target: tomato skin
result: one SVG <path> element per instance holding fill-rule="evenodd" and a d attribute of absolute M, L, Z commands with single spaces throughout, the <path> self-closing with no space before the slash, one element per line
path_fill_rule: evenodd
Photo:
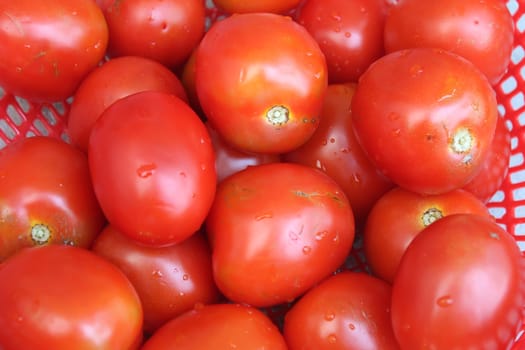
<path fill-rule="evenodd" d="M 10 1 L 4 0 L 1 4 L 3 14 L 0 19 L 0 85 L 13 94 L 35 101 L 45 101 L 50 102 L 61 101 L 71 96 L 80 82 L 89 71 L 95 67 L 104 56 L 108 42 L 108 30 L 101 9 L 92 0 L 51 0 L 44 2 L 35 2 L 31 0 Z"/>
<path fill-rule="evenodd" d="M 241 349 L 252 350 L 262 349 L 283 350 L 287 349 L 285 342 L 278 329 L 267 316 L 257 309 L 246 305 L 230 304 L 215 304 L 200 306 L 170 321 L 153 334 L 144 345 L 141 350 L 166 350 L 177 349 L 194 350 L 217 349 Z"/>
<path fill-rule="evenodd" d="M 197 231 L 203 223 L 214 198 L 216 184 L 215 159 L 210 137 L 203 123 L 185 102 L 171 94 L 154 91 L 145 91 L 120 99 L 109 107 L 94 125 L 90 138 L 88 157 L 96 195 L 109 222 L 124 234 L 145 244 L 162 246 L 183 241 Z"/>
<path fill-rule="evenodd" d="M 290 350 L 300 349 L 305 350 L 327 349 L 336 350 L 372 350 L 376 349 L 393 350 L 399 349 L 392 329 L 390 312 L 391 296 L 391 287 L 388 283 L 364 273 L 348 272 L 343 272 L 326 279 L 318 285 L 307 292 L 286 314 L 283 333 Z"/>
<path fill-rule="evenodd" d="M 417 47 L 432 47 L 441 48 L 458 54 L 469 60 L 484 73 L 492 84 L 496 84 L 502 77 L 506 71 L 510 61 L 514 38 L 514 22 L 506 6 L 506 2 L 499 0 L 480 1 L 476 0 L 448 0 L 429 3 L 417 0 L 403 0 L 392 6 L 387 16 L 385 26 L 385 47 L 388 52 Z"/>
<path fill-rule="evenodd" d="M 3 263 L 0 269 L 0 309 L 0 343 L 3 350 L 34 349 L 32 350 L 56 349 L 117 350 L 130 350 L 142 337 L 142 308 L 136 292 L 130 282 L 118 268 L 88 250 L 69 246 L 49 245 L 47 246 L 26 248 Z"/>
<path fill-rule="evenodd" d="M 223 11 L 231 14 L 238 13 L 243 13 L 264 12 L 280 14 L 284 14 L 296 8 L 301 2 L 301 0 L 253 0 L 249 1 L 237 0 L 214 0 L 214 3 L 217 8 Z"/>
<path fill-rule="evenodd" d="M 500 117 L 497 122 L 494 139 L 492 143 L 487 156 L 479 172 L 462 188 L 472 193 L 484 202 L 488 202 L 491 198 L 501 186 L 508 173 L 509 165 L 509 161 L 511 150 L 511 138 L 509 129 L 505 123 L 505 119 Z"/>
<path fill-rule="evenodd" d="M 213 127 L 209 123 L 205 123 L 210 134 L 216 157 L 215 163 L 217 174 L 217 181 L 219 182 L 229 176 L 250 166 L 279 162 L 281 156 L 273 154 L 251 154 L 239 151 L 228 144 L 224 141 Z"/>
<path fill-rule="evenodd" d="M 369 212 L 376 200 L 394 186 L 391 181 L 384 177 L 371 162 L 356 139 L 352 124 L 352 114 L 350 106 L 356 85 L 352 83 L 346 84 L 332 84 L 328 86 L 321 114 L 321 120 L 318 128 L 309 140 L 298 148 L 282 156 L 284 161 L 298 163 L 318 168 L 324 171 L 342 187 L 351 204 L 357 227 L 361 227 L 364 223 Z"/>
<path fill-rule="evenodd" d="M 289 151 L 304 143 L 314 132 L 319 122 L 318 118 L 327 84 L 326 62 L 318 45 L 305 29 L 288 17 L 269 13 L 249 13 L 233 15 L 214 24 L 206 34 L 199 45 L 196 55 L 195 81 L 197 93 L 201 106 L 208 120 L 223 138 L 226 141 L 239 150 L 256 153 L 281 153 Z"/>
<path fill-rule="evenodd" d="M 523 287 L 525 273 L 523 258 L 513 237 L 492 220 L 481 216 L 470 214 L 456 214 L 445 217 L 426 228 L 411 243 L 402 259 L 392 288 L 392 323 L 396 337 L 402 349 L 439 349 L 480 348 L 509 349 L 521 325 L 522 306 L 524 302 Z"/>
<path fill-rule="evenodd" d="M 367 219 L 364 231 L 363 242 L 365 257 L 373 273 L 388 282 L 392 283 L 403 255 L 412 240 L 426 227 L 446 216 L 461 213 L 468 213 L 491 217 L 488 209 L 483 202 L 469 192 L 459 189 L 436 195 L 422 195 L 397 187 L 383 195 L 374 205 Z"/>
<path fill-rule="evenodd" d="M 367 69 L 369 65 L 384 54 L 383 35 L 386 7 L 383 0 L 307 0 L 300 8 L 296 20 L 307 29 L 319 44 L 327 60 L 329 83 L 338 83 L 356 82 L 361 74 Z"/>
<path fill-rule="evenodd" d="M 430 194 L 442 193 L 464 186 L 480 169 L 493 139 L 498 116 L 495 92 L 481 72 L 469 62 L 456 55 L 442 50 L 418 48 L 391 53 L 375 61 L 361 77 L 352 101 L 353 124 L 358 140 L 373 163 L 397 185 L 416 192 Z"/>
<path fill-rule="evenodd" d="M 172 93 L 186 101 L 187 97 L 183 85 L 177 76 L 164 66 L 157 62 L 147 58 L 132 56 L 124 56 L 109 60 L 89 73 L 76 90 L 67 121 L 68 133 L 75 145 L 87 153 L 90 132 L 95 122 L 100 116 L 104 110 L 117 100 L 121 98 L 138 92 L 150 90 Z"/>
<path fill-rule="evenodd" d="M 113 57 L 132 55 L 146 57 L 157 61 L 170 68 L 175 68 L 181 66 L 201 40 L 205 29 L 205 0 L 119 0 L 112 3 L 104 13 L 108 24 L 109 32 L 108 54 Z"/>
<path fill-rule="evenodd" d="M 169 320 L 193 308 L 196 303 L 208 304 L 219 300 L 219 294 L 213 279 L 211 265 L 211 254 L 208 244 L 202 234 L 196 234 L 178 244 L 160 248 L 143 245 L 131 240 L 111 226 L 107 226 L 97 238 L 93 245 L 92 250 L 99 255 L 104 257 L 120 268 L 130 280 L 139 295 L 142 304 L 144 316 L 144 329 L 147 333 L 151 333 Z"/>
<path fill-rule="evenodd" d="M 293 300 L 334 271 L 343 263 L 352 245 L 354 237 L 354 222 L 350 205 L 339 185 L 321 171 L 302 165 L 287 163 L 274 163 L 250 167 L 227 178 L 219 183 L 215 200 L 206 221 L 206 228 L 212 248 L 212 261 L 215 280 L 220 290 L 229 300 L 261 307 L 271 306 Z"/>
<path fill-rule="evenodd" d="M 1 195 L 0 228 L 0 262 L 24 247 L 46 244 L 64 244 L 88 248 L 105 224 L 105 219 L 93 190 L 87 157 L 76 148 L 60 140 L 49 137 L 37 136 L 29 138 L 23 138 L 7 145 L 0 153 L 0 190 Z M 48 238 L 40 233 L 49 233 Z"/>

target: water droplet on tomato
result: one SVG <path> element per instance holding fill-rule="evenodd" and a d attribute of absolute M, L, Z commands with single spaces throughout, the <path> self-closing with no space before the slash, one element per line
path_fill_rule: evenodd
<path fill-rule="evenodd" d="M 324 317 L 325 319 L 325 320 L 329 321 L 333 321 L 335 318 L 335 314 L 332 312 L 328 312 L 330 313 L 326 313 Z"/>
<path fill-rule="evenodd" d="M 159 270 L 156 270 L 152 271 L 152 276 L 157 278 L 161 278 L 163 277 L 163 273 Z"/>
<path fill-rule="evenodd" d="M 336 22 L 340 22 L 342 19 L 340 15 L 336 13 L 332 13 L 332 17 Z"/>
<path fill-rule="evenodd" d="M 334 143 L 336 142 L 336 139 L 332 137 L 332 138 L 329 139 L 329 142 L 333 144 Z"/>
<path fill-rule="evenodd" d="M 183 280 L 187 281 L 189 279 L 189 275 L 188 274 L 184 274 L 182 277 Z"/>
<path fill-rule="evenodd" d="M 313 52 L 309 51 L 308 51 L 304 54 L 308 57 L 312 57 L 313 56 Z"/>
<path fill-rule="evenodd" d="M 309 246 L 304 246 L 302 250 L 305 255 L 307 255 L 311 253 L 312 248 Z"/>
<path fill-rule="evenodd" d="M 361 183 L 361 176 L 359 174 L 355 173 L 353 174 L 352 175 L 353 181 L 356 183 Z"/>
<path fill-rule="evenodd" d="M 332 240 L 333 240 L 334 244 L 338 245 L 340 242 L 340 238 L 339 233 L 336 233 L 336 234 Z"/>
<path fill-rule="evenodd" d="M 351 322 L 348 326 L 350 330 L 355 330 L 356 328 L 357 327 L 353 324 Z"/>
<path fill-rule="evenodd" d="M 186 176 L 187 176 L 185 172 L 179 172 L 179 175 L 184 178 L 186 178 Z"/>
<path fill-rule="evenodd" d="M 350 38 L 352 34 L 349 32 L 345 32 L 345 34 L 344 34 L 346 38 Z"/>
<path fill-rule="evenodd" d="M 455 301 L 451 297 L 447 295 L 447 296 L 440 297 L 437 301 L 438 306 L 443 307 L 447 307 L 451 306 L 454 302 Z"/>
<path fill-rule="evenodd" d="M 327 338 L 328 343 L 333 344 L 335 344 L 337 342 L 337 338 L 336 335 L 332 334 L 330 334 Z"/>
<path fill-rule="evenodd" d="M 315 239 L 318 241 L 320 241 L 324 239 L 328 234 L 328 232 L 326 231 L 320 231 L 315 234 Z"/>
<path fill-rule="evenodd" d="M 263 213 L 263 214 L 256 216 L 255 219 L 256 221 L 260 221 L 266 219 L 272 218 L 273 217 L 272 213 Z"/>
<path fill-rule="evenodd" d="M 411 67 L 410 67 L 409 71 L 412 76 L 412 77 L 416 77 L 423 73 L 423 69 L 421 65 L 416 64 Z"/>
<path fill-rule="evenodd" d="M 145 164 L 141 166 L 137 169 L 137 173 L 139 177 L 143 178 L 147 178 L 153 175 L 156 169 L 156 165 L 151 163 L 149 164 Z"/>
<path fill-rule="evenodd" d="M 207 171 L 207 167 L 206 164 L 201 164 L 201 170 L 205 171 L 206 169 Z"/>

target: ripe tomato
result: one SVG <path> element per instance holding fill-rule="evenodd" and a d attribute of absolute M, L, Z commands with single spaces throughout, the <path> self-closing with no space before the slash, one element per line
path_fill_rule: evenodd
<path fill-rule="evenodd" d="M 251 13 L 232 16 L 215 23 L 205 35 L 197 50 L 195 80 L 198 96 L 205 115 L 224 140 L 240 150 L 262 153 L 280 153 L 292 150 L 302 144 L 313 134 L 319 123 L 318 115 L 320 111 L 327 84 L 326 64 L 323 54 L 315 41 L 304 28 L 287 17 L 268 13 Z"/>
<path fill-rule="evenodd" d="M 109 41 L 108 52 L 111 57 L 132 55 L 145 57 L 153 59 L 171 68 L 181 66 L 202 38 L 205 28 L 205 5 L 204 0 L 121 0 L 113 2 L 106 10 L 105 15 L 109 30 Z"/>
<path fill-rule="evenodd" d="M 127 276 L 135 288 L 141 301 L 144 315 L 144 330 L 149 334 L 171 319 L 193 308 L 196 303 L 210 303 L 218 301 L 220 296 L 213 280 L 211 264 L 211 253 L 207 242 L 202 234 L 196 234 L 181 243 L 160 248 L 145 246 L 128 238 L 111 226 L 107 226 L 97 238 L 93 245 L 92 250 L 99 255 L 106 258 L 120 268 Z"/>
<path fill-rule="evenodd" d="M 445 49 L 458 54 L 469 60 L 484 73 L 492 84 L 496 84 L 502 77 L 506 71 L 510 61 L 514 38 L 514 23 L 512 17 L 507 9 L 505 1 L 497 0 L 446 0 L 438 1 L 403 0 L 392 6 L 388 14 L 385 25 L 385 47 L 388 52 L 417 47 L 432 47 Z"/>
<path fill-rule="evenodd" d="M 184 87 L 187 94 L 190 105 L 199 116 L 204 120 L 206 120 L 200 104 L 196 90 L 195 82 L 196 66 L 196 55 L 197 49 L 195 49 L 186 61 L 183 67 L 181 75 L 181 81 Z"/>
<path fill-rule="evenodd" d="M 500 349 L 509 349 L 521 324 L 522 308 L 524 304 L 524 261 L 513 237 L 492 220 L 481 216 L 470 214 L 456 214 L 445 217 L 426 228 L 411 243 L 401 261 L 392 289 L 392 321 L 394 332 L 402 349 L 465 349 L 469 348 Z"/>
<path fill-rule="evenodd" d="M 84 76 L 99 63 L 105 53 L 108 42 L 108 30 L 102 11 L 92 0 L 49 0 L 44 2 L 29 0 L 9 1 L 11 0 L 1 0 L 2 13 L 0 20 L 0 85 L 13 94 L 35 101 L 61 101 L 71 96 Z"/>
<path fill-rule="evenodd" d="M 459 189 L 442 194 L 430 195 L 422 195 L 399 188 L 395 188 L 382 196 L 375 204 L 370 212 L 365 226 L 363 243 L 365 256 L 370 268 L 375 275 L 389 282 L 393 282 L 400 260 L 410 243 L 425 227 L 446 216 L 459 213 L 471 213 L 491 217 L 485 204 L 469 192 Z"/>
<path fill-rule="evenodd" d="M 54 349 L 59 350 L 79 349 L 94 350 L 124 350 L 135 349 L 142 338 L 142 310 L 139 298 L 130 282 L 118 268 L 88 250 L 69 246 L 49 245 L 49 246 L 26 248 L 3 263 L 0 269 L 0 341 L 2 350 L 17 350 L 21 349 L 44 350 Z"/>
<path fill-rule="evenodd" d="M 90 176 L 87 157 L 76 148 L 60 140 L 41 136 L 23 138 L 6 146 L 0 153 L 0 262 L 24 247 L 48 244 L 62 244 L 89 247 L 105 224 L 105 219 L 94 193 Z"/>
<path fill-rule="evenodd" d="M 281 156 L 273 154 L 253 154 L 242 152 L 234 148 L 230 145 L 223 141 L 216 131 L 209 123 L 205 123 L 210 134 L 216 157 L 215 164 L 217 175 L 217 181 L 219 182 L 229 176 L 250 166 L 279 162 Z"/>
<path fill-rule="evenodd" d="M 485 202 L 489 201 L 491 198 L 501 186 L 508 173 L 510 153 L 511 151 L 511 138 L 509 129 L 505 123 L 505 119 L 500 117 L 497 122 L 494 139 L 491 145 L 487 156 L 478 174 L 462 188 L 472 193 Z"/>
<path fill-rule="evenodd" d="M 134 94 L 116 101 L 105 111 L 93 127 L 88 150 L 88 157 L 96 195 L 109 222 L 122 233 L 143 243 L 155 245 L 166 245 L 183 241 L 199 229 L 207 214 L 215 194 L 216 178 L 214 153 L 209 135 L 203 123 L 185 102 L 170 93 L 146 91 Z"/>
<path fill-rule="evenodd" d="M 144 345 L 141 350 L 169 350 L 176 349 L 193 350 L 216 349 L 235 349 L 252 350 L 260 349 L 283 350 L 287 349 L 284 339 L 277 328 L 266 315 L 257 309 L 245 305 L 227 304 L 215 304 L 213 305 L 200 306 L 172 320 L 159 329 Z"/>
<path fill-rule="evenodd" d="M 285 317 L 284 328 L 284 335 L 290 350 L 321 350 L 325 349 L 336 350 L 395 350 L 399 349 L 392 329 L 390 312 L 391 296 L 391 287 L 388 283 L 364 273 L 348 272 L 342 272 L 325 280 L 305 294 L 288 312 Z"/>
<path fill-rule="evenodd" d="M 207 232 L 211 241 L 213 270 L 217 286 L 229 300 L 261 307 L 275 305 L 292 300 L 301 295 L 314 285 L 337 269 L 344 261 L 351 248 L 354 237 L 354 222 L 350 205 L 340 186 L 320 170 L 301 165 L 288 163 L 273 163 L 250 167 L 227 178 L 218 185 L 217 194 L 206 222 Z"/>
<path fill-rule="evenodd" d="M 352 101 L 353 125 L 361 145 L 374 164 L 395 183 L 412 191 L 429 194 L 446 192 L 464 186 L 480 169 L 493 139 L 498 115 L 495 93 L 486 79 L 471 63 L 460 57 L 442 50 L 421 48 L 394 52 L 379 59 L 362 75 Z"/>
<path fill-rule="evenodd" d="M 296 8 L 301 2 L 301 0 L 252 0 L 248 1 L 240 0 L 214 0 L 213 2 L 218 9 L 231 14 L 236 13 L 266 12 L 281 14 L 284 14 Z"/>
<path fill-rule="evenodd" d="M 157 62 L 143 57 L 126 56 L 108 60 L 101 66 L 90 72 L 80 85 L 75 93 L 68 118 L 68 131 L 73 143 L 87 153 L 89 136 L 95 122 L 106 108 L 119 99 L 137 92 L 151 90 L 172 93 L 187 101 L 187 97 L 183 85 L 176 75 L 164 66 Z"/>
<path fill-rule="evenodd" d="M 337 83 L 356 82 L 361 74 L 366 70 L 371 63 L 384 54 L 383 35 L 386 7 L 384 0 L 307 0 L 301 7 L 296 17 L 298 22 L 306 28 L 319 44 L 326 58 L 328 70 L 328 78 L 331 83 Z"/>
<path fill-rule="evenodd" d="M 370 161 L 356 139 L 352 124 L 352 114 L 350 106 L 355 89 L 355 84 L 333 84 L 328 86 L 321 114 L 321 120 L 318 128 L 310 139 L 300 147 L 282 156 L 283 160 L 307 165 L 321 169 L 336 181 L 343 189 L 351 204 L 356 224 L 362 226 L 370 210 L 377 199 L 387 191 L 394 186 L 388 179 L 384 177 Z"/>

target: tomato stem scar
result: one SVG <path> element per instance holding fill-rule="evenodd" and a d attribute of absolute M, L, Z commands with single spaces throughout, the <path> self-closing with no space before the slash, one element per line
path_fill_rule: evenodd
<path fill-rule="evenodd" d="M 430 208 L 424 212 L 421 219 L 422 219 L 423 225 L 426 227 L 443 217 L 443 214 L 439 209 L 435 208 Z"/>
<path fill-rule="evenodd" d="M 286 123 L 289 119 L 289 110 L 285 107 L 281 105 L 276 105 L 269 109 L 266 114 L 266 117 L 269 122 L 274 125 L 282 125 Z"/>
<path fill-rule="evenodd" d="M 465 128 L 459 128 L 455 133 L 452 138 L 450 146 L 452 150 L 456 153 L 465 153 L 469 151 L 473 148 L 474 142 L 474 138 L 469 130 Z"/>
<path fill-rule="evenodd" d="M 47 226 L 43 224 L 35 224 L 31 229 L 31 237 L 34 243 L 38 245 L 42 245 L 48 243 L 51 237 L 51 232 L 48 226 Z"/>

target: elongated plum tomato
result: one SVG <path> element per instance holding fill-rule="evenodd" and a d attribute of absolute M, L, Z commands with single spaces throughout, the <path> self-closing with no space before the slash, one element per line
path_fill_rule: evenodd
<path fill-rule="evenodd" d="M 200 303 L 206 304 L 218 301 L 219 294 L 212 275 L 211 260 L 211 253 L 207 242 L 202 233 L 197 233 L 180 243 L 163 247 L 153 247 L 142 244 L 131 239 L 122 234 L 109 224 L 97 238 L 93 244 L 92 249 L 95 253 L 108 259 L 124 272 L 136 290 L 142 303 L 144 318 L 144 331 L 150 333 L 171 319 L 193 308 L 195 304 Z"/>
<path fill-rule="evenodd" d="M 466 349 L 471 348 L 484 349 L 510 349 L 516 335 L 522 324 L 525 270 L 524 261 L 514 238 L 491 219 L 473 214 L 455 214 L 446 217 L 425 228 L 410 244 L 402 259 L 392 287 L 392 307 L 391 311 L 394 333 L 402 349 Z"/>
<path fill-rule="evenodd" d="M 74 91 L 85 76 L 91 70 L 103 59 L 108 43 L 108 28 L 101 9 L 91 0 L 56 0 L 38 1 L 28 0 L 10 1 L 6 0 L 1 2 L 0 31 L 0 85 L 13 94 L 35 101 L 61 101 L 73 95 Z"/>
<path fill-rule="evenodd" d="M 265 314 L 259 310 L 250 306 L 235 304 L 214 304 L 199 306 L 168 322 L 150 337 L 143 346 L 141 350 L 166 350 L 181 349 L 190 350 L 225 349 L 251 349 L 286 350 L 287 346 L 279 330 Z"/>
<path fill-rule="evenodd" d="M 292 300 L 332 273 L 343 263 L 351 248 L 354 237 L 354 222 L 351 207 L 340 186 L 322 171 L 303 165 L 288 163 L 274 163 L 249 167 L 227 178 L 219 184 L 216 197 L 206 222 L 207 233 L 211 243 L 213 271 L 217 285 L 226 297 L 233 301 L 262 307 L 275 305 Z"/>
<path fill-rule="evenodd" d="M 101 350 L 136 350 L 142 339 L 142 308 L 137 293 L 122 271 L 106 260 L 86 249 L 69 246 L 49 245 L 47 246 L 26 248 L 4 262 L 0 269 L 0 329 L 0 343 L 3 350 L 31 349 L 36 350 L 96 349 Z"/>
<path fill-rule="evenodd" d="M 484 75 L 471 63 L 457 55 L 439 49 L 419 48 L 394 52 L 376 60 L 361 77 L 352 101 L 353 123 L 357 138 L 370 159 L 387 177 L 400 186 L 415 192 L 433 194 L 446 192 L 463 186 L 475 176 L 484 162 L 494 136 L 498 116 L 496 94 Z"/>
<path fill-rule="evenodd" d="M 109 107 L 94 125 L 90 139 L 88 155 L 95 193 L 109 222 L 122 233 L 145 244 L 164 245 L 181 242 L 197 231 L 203 223 L 214 198 L 216 183 L 215 159 L 211 140 L 204 124 L 185 102 L 173 95 L 163 92 L 145 91 L 120 99 Z"/>
<path fill-rule="evenodd" d="M 327 70 L 324 56 L 316 42 L 304 28 L 288 17 L 267 13 L 250 13 L 233 15 L 214 24 L 205 35 L 196 52 L 195 82 L 197 93 L 202 108 L 209 121 L 226 142 L 241 150 L 258 153 L 281 153 L 292 150 L 305 142 L 317 128 L 319 121 L 319 114 L 327 85 Z"/>
<path fill-rule="evenodd" d="M 367 274 L 347 271 L 329 277 L 307 292 L 285 315 L 284 328 L 284 335 L 290 350 L 370 350 L 374 349 L 389 350 L 399 350 L 392 328 L 390 311 L 391 297 L 391 286 L 386 282 Z"/>
<path fill-rule="evenodd" d="M 175 94 L 182 99 L 187 101 L 187 96 L 181 82 L 175 74 L 163 65 L 151 59 L 133 56 L 124 56 L 109 60 L 89 73 L 76 90 L 67 121 L 68 133 L 76 146 L 87 152 L 91 129 L 104 110 L 117 100 L 135 93 L 148 90 L 161 91 Z"/>
<path fill-rule="evenodd" d="M 41 136 L 23 138 L 7 145 L 0 153 L 0 262 L 24 247 L 52 244 L 63 244 L 88 248 L 104 226 L 105 219 L 92 187 L 90 172 L 86 155 L 73 146 L 57 139 Z"/>
<path fill-rule="evenodd" d="M 363 225 L 370 210 L 377 199 L 394 186 L 391 181 L 381 174 L 362 149 L 356 138 L 352 124 L 352 112 L 350 107 L 356 86 L 353 82 L 346 84 L 329 84 L 322 108 L 320 126 L 306 143 L 294 150 L 282 155 L 284 161 L 300 163 L 321 169 L 336 181 L 343 189 L 351 204 L 355 220 L 358 227 Z"/>

